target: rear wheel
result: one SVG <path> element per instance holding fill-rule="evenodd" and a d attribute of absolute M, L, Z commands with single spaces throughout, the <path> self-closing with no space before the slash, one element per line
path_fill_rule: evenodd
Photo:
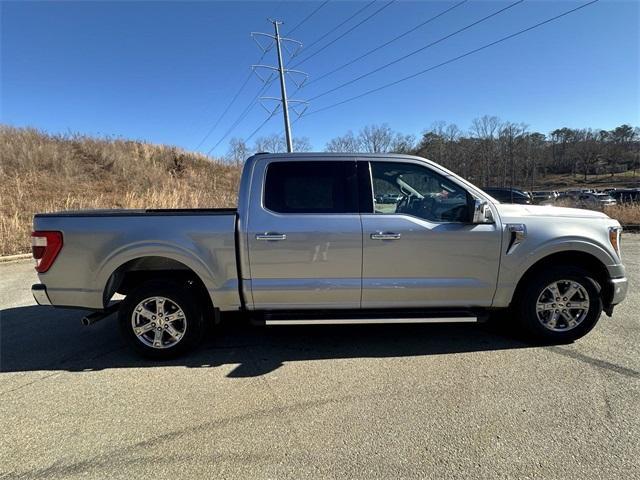
<path fill-rule="evenodd" d="M 154 358 L 169 358 L 174 357 L 194 348 L 201 340 L 204 328 L 203 317 L 195 296 L 186 288 L 173 282 L 157 281 L 150 281 L 142 285 L 127 295 L 119 310 L 119 322 L 122 333 L 127 342 L 137 351 L 146 356 Z"/>
<path fill-rule="evenodd" d="M 568 266 L 556 266 L 539 272 L 532 277 L 521 293 L 515 309 L 520 324 L 528 335 L 537 340 L 555 343 L 564 343 L 573 341 L 587 334 L 596 324 L 600 317 L 603 306 L 600 294 L 600 287 L 587 271 L 580 268 Z"/>

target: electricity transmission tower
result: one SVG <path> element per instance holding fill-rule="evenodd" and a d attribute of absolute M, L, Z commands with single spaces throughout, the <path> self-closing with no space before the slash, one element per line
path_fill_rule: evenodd
<path fill-rule="evenodd" d="M 285 68 L 282 53 L 283 48 L 291 58 L 295 57 L 302 47 L 302 43 L 296 40 L 280 36 L 279 27 L 283 23 L 276 20 L 270 20 L 274 27 L 274 35 L 260 32 L 251 32 L 252 37 L 264 55 L 275 45 L 277 54 L 278 66 L 258 64 L 251 67 L 256 74 L 266 85 L 274 81 L 273 74 L 277 72 L 280 84 L 281 98 L 271 97 L 260 97 L 261 104 L 270 114 L 269 118 L 276 113 L 278 106 L 271 110 L 264 106 L 262 102 L 266 100 L 279 102 L 282 106 L 286 144 L 288 152 L 293 152 L 293 143 L 289 113 L 289 104 L 298 117 L 302 115 L 307 108 L 308 102 L 300 100 L 291 99 L 287 98 L 286 82 L 287 74 L 299 90 L 309 77 L 305 72 Z M 268 44 L 261 44 L 258 37 L 266 37 L 270 39 Z M 260 75 L 259 69 L 265 69 L 269 71 L 269 76 Z M 296 109 L 296 105 L 300 106 L 301 110 Z"/>

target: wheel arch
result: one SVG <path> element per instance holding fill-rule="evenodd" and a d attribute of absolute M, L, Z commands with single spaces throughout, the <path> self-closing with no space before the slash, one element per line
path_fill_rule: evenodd
<path fill-rule="evenodd" d="M 608 305 L 611 301 L 613 293 L 610 288 L 609 273 L 605 264 L 597 257 L 593 254 L 578 250 L 568 250 L 550 254 L 538 260 L 530 266 L 521 277 L 518 282 L 511 299 L 512 304 L 520 297 L 532 277 L 547 268 L 561 265 L 581 267 L 589 272 L 593 278 L 601 286 L 601 294 L 604 304 Z"/>
<path fill-rule="evenodd" d="M 126 295 L 133 290 L 136 286 L 151 280 L 166 279 L 183 285 L 194 290 L 193 291 L 206 310 L 213 311 L 214 307 L 213 302 L 206 285 L 200 275 L 188 265 L 173 258 L 157 255 L 148 255 L 134 258 L 126 261 L 113 270 L 105 284 L 103 295 L 103 304 L 105 308 L 115 292 Z"/>

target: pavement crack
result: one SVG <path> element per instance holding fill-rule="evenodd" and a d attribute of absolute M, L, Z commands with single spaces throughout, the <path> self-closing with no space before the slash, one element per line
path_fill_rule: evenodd
<path fill-rule="evenodd" d="M 59 375 L 64 372 L 58 371 L 43 376 L 29 382 L 20 385 L 14 388 L 10 389 L 0 392 L 0 396 L 3 396 L 30 386 L 55 376 Z"/>

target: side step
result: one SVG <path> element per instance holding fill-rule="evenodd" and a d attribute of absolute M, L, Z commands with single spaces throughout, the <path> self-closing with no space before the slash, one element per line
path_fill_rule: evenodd
<path fill-rule="evenodd" d="M 475 312 L 465 310 L 449 311 L 396 311 L 347 311 L 337 312 L 333 311 L 315 312 L 304 311 L 294 312 L 263 312 L 261 320 L 266 325 L 344 325 L 367 324 L 416 324 L 439 323 L 476 323 L 486 320 L 486 315 L 482 315 Z"/>
<path fill-rule="evenodd" d="M 434 323 L 473 323 L 478 322 L 477 317 L 432 317 L 428 318 L 381 318 L 359 319 L 321 319 L 299 320 L 265 320 L 265 325 L 313 325 L 362 324 L 401 324 Z"/>

